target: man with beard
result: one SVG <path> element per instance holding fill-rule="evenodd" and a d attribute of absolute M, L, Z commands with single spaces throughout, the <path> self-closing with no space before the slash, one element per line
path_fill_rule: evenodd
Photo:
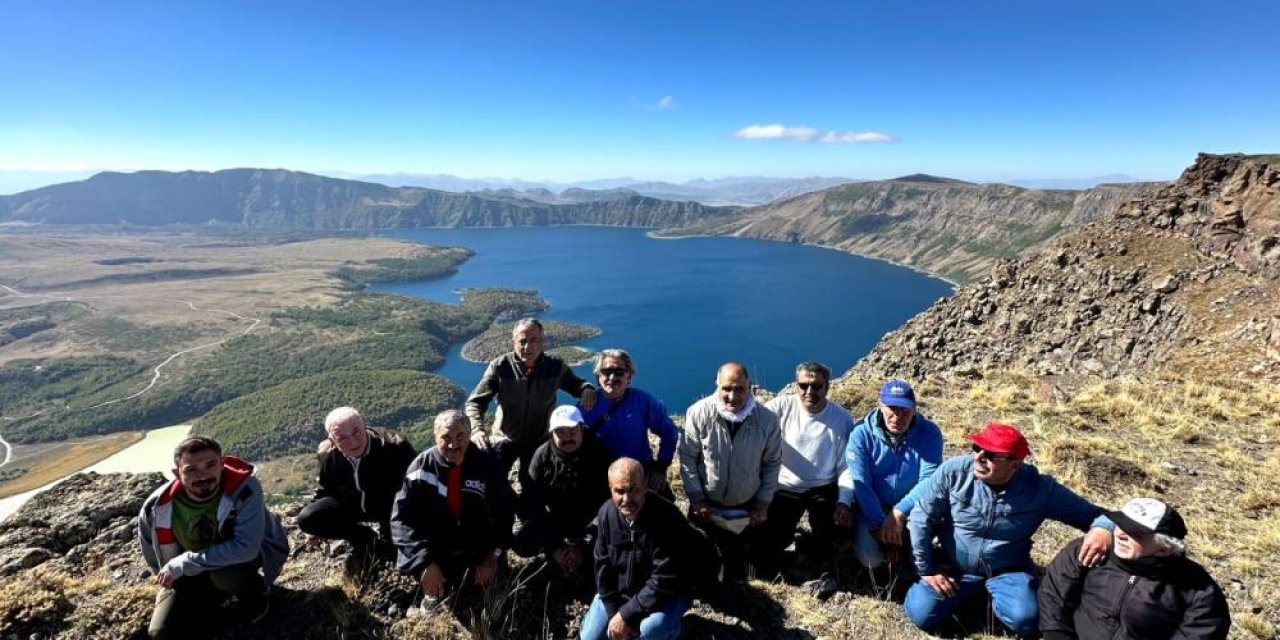
<path fill-rule="evenodd" d="M 188 436 L 174 450 L 174 479 L 156 490 L 144 502 L 139 515 L 138 534 L 143 557 L 161 587 L 148 630 L 150 638 L 185 638 L 209 636 L 222 617 L 221 606 L 228 596 L 234 597 L 239 613 L 250 622 L 260 621 L 268 612 L 268 589 L 280 572 L 288 552 L 288 541 L 277 517 L 265 508 L 262 490 L 251 464 L 231 456 L 223 456 L 219 443 L 205 436 Z"/>
<path fill-rule="evenodd" d="M 984 589 L 990 594 L 994 616 L 1021 638 L 1035 638 L 1038 634 L 1035 568 L 1030 559 L 1032 537 L 1044 520 L 1052 519 L 1087 532 L 1079 552 L 1080 563 L 1094 567 L 1105 557 L 1110 544 L 1109 524 L 1102 510 L 1023 461 L 1031 453 L 1027 441 L 1015 427 L 991 422 L 977 435 L 969 436 L 974 453 L 946 460 L 923 486 L 908 520 L 915 563 L 920 579 L 909 590 L 903 605 L 908 618 L 922 630 L 938 628 L 966 598 Z M 935 557 L 933 539 L 936 534 L 942 558 Z"/>
<path fill-rule="evenodd" d="M 529 457 L 547 438 L 547 420 L 556 403 L 558 389 L 580 398 L 583 407 L 588 410 L 594 407 L 596 399 L 595 388 L 577 376 L 561 358 L 543 352 L 544 332 L 542 324 L 534 318 L 524 318 L 515 323 L 512 334 L 513 350 L 490 361 L 465 405 L 465 412 L 470 422 L 472 443 L 479 449 L 486 450 L 492 446 L 504 472 L 516 461 L 520 463 L 518 475 L 522 489 L 527 482 Z M 491 401 L 496 398 L 499 405 L 493 429 L 506 437 L 492 442 L 484 426 L 484 416 Z"/>
<path fill-rule="evenodd" d="M 911 386 L 904 380 L 894 379 L 883 384 L 879 394 L 879 406 L 867 414 L 855 427 L 849 442 L 846 457 L 853 488 L 840 497 L 847 505 L 850 498 L 856 501 L 858 513 L 854 528 L 854 553 L 860 564 L 870 569 L 878 568 L 887 560 L 896 564 L 909 544 L 905 531 L 906 520 L 913 508 L 918 488 L 931 477 L 941 462 L 944 436 L 935 424 L 916 411 L 916 396 Z"/>
<path fill-rule="evenodd" d="M 646 467 L 646 476 L 652 489 L 670 500 L 675 500 L 667 481 L 667 471 L 674 457 L 678 436 L 676 427 L 663 403 L 646 392 L 631 385 L 635 370 L 631 356 L 623 349 L 604 349 L 597 355 L 594 370 L 600 389 L 594 408 L 588 409 L 580 403 L 584 423 L 601 439 L 611 455 L 611 460 L 626 457 L 641 461 Z M 649 438 L 651 434 L 659 439 L 656 458 L 652 451 Z"/>
<path fill-rule="evenodd" d="M 690 504 L 691 520 L 716 543 L 724 562 L 722 581 L 741 586 L 747 578 L 747 555 L 749 543 L 767 519 L 770 504 L 777 489 L 782 460 L 781 434 L 777 416 L 755 400 L 746 368 L 739 363 L 729 362 L 719 368 L 716 378 L 716 392 L 688 408 L 678 447 L 682 483 Z"/>
<path fill-rule="evenodd" d="M 448 588 L 455 589 L 470 584 L 484 588 L 493 581 L 505 551 L 509 547 L 513 520 L 509 504 L 510 487 L 491 456 L 486 452 L 470 446 L 467 417 L 458 410 L 447 410 L 437 415 L 434 422 L 435 446 L 420 453 L 409 466 L 400 491 L 395 498 L 391 518 L 392 539 L 398 550 L 398 568 L 404 573 L 417 579 L 424 593 L 431 598 L 441 598 Z"/>
<path fill-rule="evenodd" d="M 532 457 L 530 464 L 530 484 L 526 489 L 527 519 L 516 541 L 517 552 L 526 557 L 540 552 L 564 574 L 572 574 L 582 569 L 589 572 L 591 568 L 591 553 L 594 535 L 591 525 L 602 503 L 608 499 L 607 471 L 610 459 L 601 441 L 585 429 L 580 411 L 572 405 L 561 405 L 552 412 L 549 426 L 551 440 L 541 445 Z"/>

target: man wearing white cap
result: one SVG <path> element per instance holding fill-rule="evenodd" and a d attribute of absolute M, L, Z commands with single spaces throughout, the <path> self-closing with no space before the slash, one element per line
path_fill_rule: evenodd
<path fill-rule="evenodd" d="M 1046 640 L 1071 640 L 1076 638 L 1227 639 L 1231 621 L 1227 603 L 1222 590 L 1202 566 L 1186 557 L 1186 525 L 1179 513 L 1168 504 L 1151 498 L 1137 498 L 1127 503 L 1122 510 L 1107 513 L 1116 526 L 1113 551 L 1102 565 L 1091 568 L 1080 563 L 1078 557 L 1082 539 L 1076 539 L 1061 550 L 1047 569 L 1038 594 L 1041 632 Z"/>
<path fill-rule="evenodd" d="M 609 498 L 607 475 L 610 459 L 604 444 L 584 427 L 582 414 L 576 406 L 562 405 L 554 409 L 549 419 L 550 440 L 539 446 L 530 460 L 530 484 L 525 490 L 525 523 L 517 539 L 515 547 L 520 555 L 531 556 L 541 552 L 566 575 L 582 569 L 590 572 L 593 540 L 590 524 L 603 503 Z"/>

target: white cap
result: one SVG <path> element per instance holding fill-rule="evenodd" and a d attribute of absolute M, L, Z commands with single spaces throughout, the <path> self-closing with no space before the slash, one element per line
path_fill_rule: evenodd
<path fill-rule="evenodd" d="M 558 428 L 566 428 L 578 426 L 584 422 L 582 414 L 576 406 L 570 405 L 560 405 L 554 409 L 550 416 L 549 425 L 549 431 L 553 431 Z"/>

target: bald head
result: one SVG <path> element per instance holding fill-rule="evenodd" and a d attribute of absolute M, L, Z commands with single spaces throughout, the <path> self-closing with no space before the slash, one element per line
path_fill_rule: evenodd
<path fill-rule="evenodd" d="M 716 395 L 719 402 L 725 409 L 736 414 L 744 408 L 747 404 L 750 392 L 750 380 L 746 367 L 739 363 L 729 362 L 722 365 L 717 371 L 716 384 Z"/>
<path fill-rule="evenodd" d="M 611 464 L 608 470 L 608 476 L 611 498 L 613 503 L 623 517 L 629 520 L 635 520 L 646 501 L 646 482 L 644 469 L 639 461 L 629 458 L 620 458 Z"/>

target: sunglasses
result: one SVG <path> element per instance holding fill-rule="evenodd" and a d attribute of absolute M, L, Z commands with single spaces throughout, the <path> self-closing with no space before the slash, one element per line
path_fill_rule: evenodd
<path fill-rule="evenodd" d="M 826 387 L 826 383 L 822 382 L 811 382 L 807 383 L 803 382 L 796 383 L 798 388 L 803 391 L 808 391 L 811 389 L 820 390 Z"/>
<path fill-rule="evenodd" d="M 976 457 L 983 458 L 992 461 L 1010 461 L 1016 459 L 1014 456 L 994 453 L 982 448 L 978 444 L 973 444 L 971 448 Z"/>
<path fill-rule="evenodd" d="M 599 371 L 599 375 L 602 377 L 607 377 L 611 376 L 616 377 L 623 377 L 629 372 L 624 368 L 604 368 Z"/>

